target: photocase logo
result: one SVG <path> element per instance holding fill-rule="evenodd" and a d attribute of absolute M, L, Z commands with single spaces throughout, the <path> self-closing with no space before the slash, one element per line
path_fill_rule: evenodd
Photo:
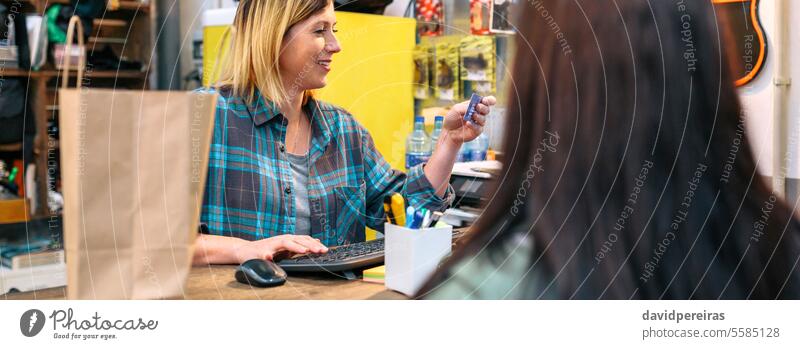
<path fill-rule="evenodd" d="M 32 309 L 23 313 L 20 319 L 20 329 L 23 335 L 27 337 L 32 337 L 38 335 L 43 328 L 45 324 L 45 316 L 43 312 L 37 309 Z"/>

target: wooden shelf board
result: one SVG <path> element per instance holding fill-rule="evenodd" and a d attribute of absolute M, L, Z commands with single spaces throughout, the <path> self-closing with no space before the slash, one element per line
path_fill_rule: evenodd
<path fill-rule="evenodd" d="M 93 71 L 85 73 L 87 77 L 94 78 L 109 78 L 132 79 L 142 79 L 147 77 L 147 72 L 139 71 L 121 71 L 112 70 L 108 71 Z M 22 69 L 5 69 L 0 71 L 0 76 L 11 77 L 49 78 L 56 77 L 62 74 L 60 70 L 29 71 Z M 77 76 L 77 71 L 70 71 L 70 76 L 73 77 Z"/>
<path fill-rule="evenodd" d="M 15 143 L 13 144 L 0 144 L 0 152 L 14 152 L 21 151 L 23 148 L 23 143 Z"/>

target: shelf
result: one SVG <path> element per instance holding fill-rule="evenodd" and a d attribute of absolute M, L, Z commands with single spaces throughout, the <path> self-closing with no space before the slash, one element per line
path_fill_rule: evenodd
<path fill-rule="evenodd" d="M 108 71 L 87 71 L 85 74 L 86 77 L 95 78 L 106 78 L 129 79 L 143 79 L 147 77 L 147 71 L 122 71 L 110 70 Z M 0 77 L 20 77 L 41 78 L 49 78 L 56 77 L 61 75 L 61 70 L 30 71 L 22 69 L 6 69 L 4 70 L 0 70 Z M 77 76 L 77 71 L 73 70 L 70 72 L 70 76 L 73 77 Z"/>
<path fill-rule="evenodd" d="M 29 71 L 27 70 L 15 68 L 10 68 L 12 69 L 0 69 L 0 77 L 25 77 L 29 76 Z M 33 72 L 34 75 L 37 72 Z"/>
<path fill-rule="evenodd" d="M 52 215 L 47 206 L 48 192 L 42 188 L 48 188 L 48 152 L 59 145 L 50 142 L 48 137 L 41 137 L 48 133 L 48 121 L 57 117 L 57 107 L 52 104 L 55 100 L 53 96 L 60 86 L 52 81 L 58 78 L 66 79 L 51 61 L 37 71 L 23 69 L 12 69 L 0 66 L 0 79 L 14 77 L 27 80 L 29 89 L 28 102 L 36 120 L 37 135 L 34 146 L 36 169 L 34 174 L 36 178 L 36 188 L 41 189 L 36 191 L 38 205 L 35 212 L 31 212 L 32 216 L 47 219 Z M 100 35 L 107 38 L 96 40 L 98 44 L 106 41 L 113 46 L 118 44 L 121 30 L 129 32 L 136 45 L 125 46 L 119 55 L 141 61 L 145 67 L 150 66 L 145 62 L 152 58 L 155 24 L 155 0 L 151 0 L 144 3 L 138 1 L 120 0 L 117 10 L 106 10 L 103 17 L 93 20 L 92 36 L 96 37 Z M 147 89 L 150 71 L 120 71 L 113 70 L 96 70 L 86 73 L 85 77 L 94 80 L 90 85 L 103 86 L 118 82 L 127 89 L 132 87 Z M 43 15 L 49 6 L 55 4 L 70 5 L 72 0 L 0 0 L 3 4 L 16 6 L 20 12 Z M 73 84 L 78 72 L 74 70 L 69 72 L 70 79 Z"/>
<path fill-rule="evenodd" d="M 128 26 L 128 22 L 124 20 L 112 19 L 106 18 L 102 18 L 104 19 L 94 19 L 93 22 L 93 26 L 98 27 L 126 27 Z"/>
<path fill-rule="evenodd" d="M 127 43 L 128 39 L 124 38 L 99 37 L 90 37 L 88 41 L 89 44 L 97 43 L 102 44 L 113 44 L 122 45 Z"/>
<path fill-rule="evenodd" d="M 149 11 L 150 7 L 149 3 L 145 5 L 138 1 L 120 1 L 120 10 L 139 10 L 145 12 Z"/>
<path fill-rule="evenodd" d="M 20 2 L 23 6 L 20 10 L 23 12 L 35 12 L 39 14 L 43 13 L 44 9 L 44 6 L 48 6 L 53 4 L 70 5 L 71 1 L 69 0 L 0 0 L 1 3 L 9 7 L 20 4 Z M 144 4 L 138 1 L 128 0 L 122 0 L 118 9 L 116 10 L 107 10 L 108 12 L 123 11 L 138 11 L 144 13 L 149 13 L 152 1 Z"/>
<path fill-rule="evenodd" d="M 149 12 L 150 8 L 150 3 L 146 4 L 143 4 L 139 1 L 127 0 L 119 1 L 120 5 L 118 11 L 127 10 L 129 11 L 134 10 L 138 10 L 142 12 Z M 69 0 L 49 0 L 49 4 L 57 4 L 68 5 L 72 2 Z M 112 11 L 111 9 L 107 11 Z"/>
<path fill-rule="evenodd" d="M 0 152 L 14 152 L 21 151 L 23 148 L 23 143 L 15 143 L 13 144 L 0 144 Z"/>
<path fill-rule="evenodd" d="M 148 72 L 138 71 L 120 71 L 113 70 L 109 71 L 93 71 L 85 73 L 86 77 L 99 78 L 108 78 L 131 79 L 141 79 L 146 78 Z M 70 76 L 76 76 L 78 72 L 74 71 L 70 71 Z M 60 75 L 60 72 L 53 74 L 52 76 Z"/>

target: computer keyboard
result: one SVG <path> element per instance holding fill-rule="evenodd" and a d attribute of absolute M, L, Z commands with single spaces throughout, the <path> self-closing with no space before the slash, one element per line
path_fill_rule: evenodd
<path fill-rule="evenodd" d="M 377 265 L 383 264 L 384 260 L 384 238 L 380 239 L 340 246 L 330 248 L 328 252 L 324 254 L 308 254 L 297 256 L 293 258 L 281 260 L 277 263 L 287 272 L 319 272 L 323 271 L 336 272 L 362 268 Z"/>
<path fill-rule="evenodd" d="M 327 253 L 323 254 L 309 254 L 301 255 L 279 261 L 278 265 L 283 268 L 285 272 L 338 272 L 356 269 L 361 269 L 372 266 L 384 264 L 384 238 L 378 238 L 378 239 L 346 245 L 331 247 Z M 453 230 L 453 241 L 455 242 L 463 236 L 468 228 L 459 228 Z"/>

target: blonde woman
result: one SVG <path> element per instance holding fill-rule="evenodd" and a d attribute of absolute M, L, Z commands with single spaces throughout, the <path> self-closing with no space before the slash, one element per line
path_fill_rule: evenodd
<path fill-rule="evenodd" d="M 223 75 L 217 89 L 220 94 L 210 155 L 208 176 L 201 219 L 205 231 L 196 242 L 195 264 L 231 264 L 257 258 L 272 260 L 277 254 L 324 253 L 331 246 L 363 241 L 365 225 L 381 231 L 383 220 L 383 196 L 399 191 L 412 206 L 444 211 L 453 199 L 452 190 L 447 183 L 461 143 L 474 139 L 480 134 L 495 97 L 483 98 L 472 123 L 462 121 L 467 107 L 466 102 L 455 105 L 446 117 L 442 136 L 427 165 L 411 168 L 407 174 L 392 169 L 377 150 L 369 133 L 345 110 L 315 99 L 309 91 L 324 87 L 334 55 L 341 50 L 335 35 L 336 18 L 331 0 L 245 0 L 240 3 L 234 22 L 231 52 L 221 70 Z"/>

